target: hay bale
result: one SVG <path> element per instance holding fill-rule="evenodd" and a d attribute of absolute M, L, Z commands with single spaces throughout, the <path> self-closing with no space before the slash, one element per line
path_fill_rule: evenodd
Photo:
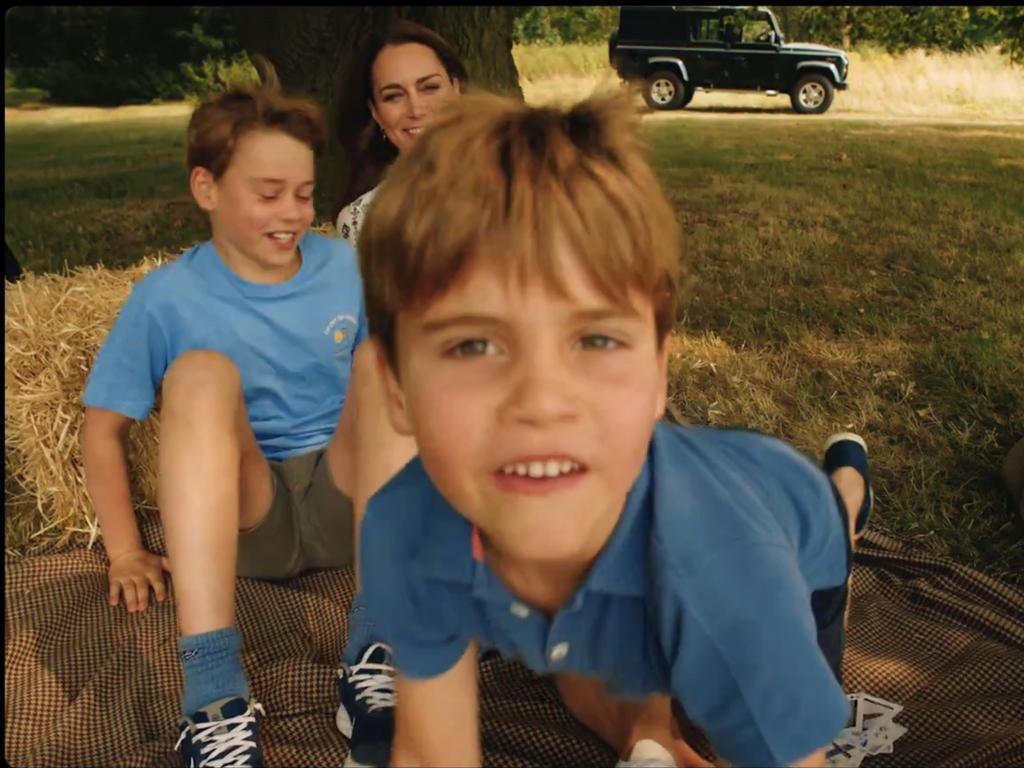
<path fill-rule="evenodd" d="M 79 438 L 84 412 L 81 399 L 91 365 L 135 282 L 171 257 L 159 254 L 147 257 L 134 267 L 120 270 L 83 266 L 66 275 L 26 273 L 19 283 L 5 285 L 5 533 L 7 553 L 23 554 L 46 545 L 66 545 L 74 539 L 94 543 L 99 532 L 86 490 Z M 157 418 L 154 412 L 145 422 L 133 424 L 130 434 L 133 498 L 138 509 L 156 509 Z"/>

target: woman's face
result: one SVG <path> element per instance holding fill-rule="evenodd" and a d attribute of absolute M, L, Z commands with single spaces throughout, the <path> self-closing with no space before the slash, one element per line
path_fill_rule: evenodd
<path fill-rule="evenodd" d="M 449 100 L 459 95 L 459 81 L 450 79 L 448 73 L 433 49 L 419 42 L 385 46 L 377 55 L 372 68 L 372 82 L 373 90 L 370 107 L 373 118 L 399 152 L 404 152 L 415 140 L 419 133 L 431 123 L 440 108 Z"/>

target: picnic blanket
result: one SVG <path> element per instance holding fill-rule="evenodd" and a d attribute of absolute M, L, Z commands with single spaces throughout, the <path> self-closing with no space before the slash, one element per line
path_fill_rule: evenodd
<path fill-rule="evenodd" d="M 135 615 L 107 606 L 106 560 L 99 547 L 5 560 L 5 756 L 14 766 L 181 766 L 181 756 L 175 752 L 182 677 L 176 651 L 177 633 L 172 600 Z M 870 531 L 862 538 L 855 562 L 845 678 L 848 692 L 865 691 L 905 705 L 899 721 L 909 729 L 892 754 L 869 757 L 865 766 L 1024 766 L 1024 591 L 950 562 L 913 553 L 894 540 Z M 261 726 L 267 766 L 340 766 L 348 750 L 333 721 L 338 701 L 336 670 L 347 631 L 347 612 L 354 590 L 352 569 L 315 572 L 278 584 L 241 579 L 237 594 L 237 617 L 244 639 L 244 659 L 254 693 L 268 713 Z M 563 710 L 552 683 L 512 661 L 497 658 L 481 663 L 484 762 L 494 766 L 615 765 L 615 755 Z M 142 527 L 149 547 L 163 552 L 159 526 L 151 520 Z"/>

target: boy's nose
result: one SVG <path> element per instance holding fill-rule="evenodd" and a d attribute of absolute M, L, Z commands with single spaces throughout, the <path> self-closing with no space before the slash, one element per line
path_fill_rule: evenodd
<path fill-rule="evenodd" d="M 535 426 L 545 426 L 573 420 L 578 412 L 573 375 L 568 366 L 555 355 L 532 354 L 521 358 L 510 378 L 511 387 L 507 403 L 507 413 L 518 422 Z"/>

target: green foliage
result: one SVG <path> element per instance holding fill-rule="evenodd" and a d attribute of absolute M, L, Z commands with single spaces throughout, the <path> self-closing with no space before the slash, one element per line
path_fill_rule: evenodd
<path fill-rule="evenodd" d="M 12 107 L 17 107 L 29 104 L 36 104 L 47 101 L 51 95 L 46 91 L 38 88 L 22 88 L 10 87 L 5 89 L 5 106 Z"/>
<path fill-rule="evenodd" d="M 8 12 L 5 28 L 7 66 L 16 87 L 43 88 L 59 103 L 110 105 L 190 98 L 224 86 L 226 76 L 237 77 L 244 68 L 243 55 L 228 9 L 213 7 L 41 7 L 19 6 Z"/>
<path fill-rule="evenodd" d="M 514 21 L 513 38 L 515 43 L 538 43 L 552 45 L 562 43 L 586 43 L 606 41 L 618 24 L 618 6 L 533 6 L 528 8 Z"/>
<path fill-rule="evenodd" d="M 915 48 L 922 48 L 948 51 L 961 51 L 994 44 L 1003 44 L 1014 59 L 1019 61 L 1024 53 L 1024 6 L 772 6 L 787 39 L 819 42 L 848 48 L 856 44 L 870 43 L 880 46 L 893 53 Z"/>
<path fill-rule="evenodd" d="M 996 22 L 996 30 L 1007 52 L 1014 63 L 1024 64 L 1024 6 L 1008 6 L 997 9 L 1000 13 Z"/>

